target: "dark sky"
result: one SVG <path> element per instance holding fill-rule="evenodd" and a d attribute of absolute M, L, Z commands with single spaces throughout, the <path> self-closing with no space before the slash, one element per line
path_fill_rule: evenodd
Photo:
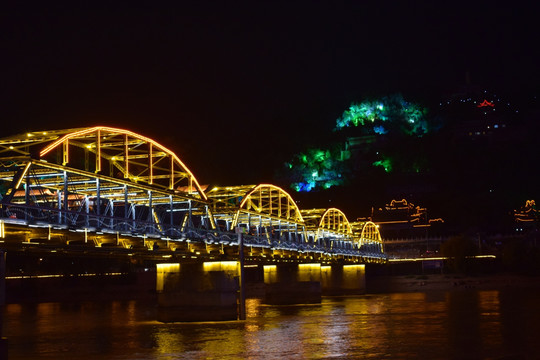
<path fill-rule="evenodd" d="M 28 131 L 99 125 L 124 127 L 151 137 L 176 151 L 201 182 L 225 185 L 270 182 L 277 166 L 287 160 L 292 152 L 334 126 L 335 120 L 352 101 L 360 101 L 366 96 L 378 96 L 399 92 L 412 101 L 427 102 L 457 90 L 464 85 L 466 71 L 475 84 L 511 94 L 538 89 L 538 26 L 537 11 L 514 2 L 462 4 L 454 2 L 357 2 L 347 5 L 313 1 L 254 1 L 250 2 L 222 1 L 169 7 L 154 5 L 71 5 L 55 2 L 33 6 L 28 2 L 3 8 L 0 16 L 2 136 Z"/>

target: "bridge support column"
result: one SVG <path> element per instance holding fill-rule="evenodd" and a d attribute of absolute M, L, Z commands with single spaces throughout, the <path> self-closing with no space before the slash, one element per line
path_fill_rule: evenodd
<path fill-rule="evenodd" d="M 326 295 L 338 295 L 359 294 L 363 294 L 366 292 L 365 271 L 365 264 L 341 265 L 337 264 L 335 265 L 325 266 L 321 267 L 321 272 L 322 292 Z"/>
<path fill-rule="evenodd" d="M 157 278 L 156 289 L 158 293 L 158 320 L 163 322 L 190 321 L 213 321 L 236 320 L 238 316 L 238 306 L 237 302 L 239 263 L 235 261 L 215 262 L 171 264 L 157 264 Z"/>
<path fill-rule="evenodd" d="M 6 273 L 6 254 L 4 251 L 0 250 L 0 306 L 5 305 L 6 295 L 5 277 Z"/>
<path fill-rule="evenodd" d="M 265 303 L 270 304 L 280 304 L 321 303 L 321 265 L 317 263 L 310 264 L 290 264 L 264 265 Z"/>
<path fill-rule="evenodd" d="M 6 253 L 0 250 L 0 359 L 8 359 L 8 342 L 6 338 L 2 336 L 2 330 L 4 325 L 3 322 L 3 305 L 5 305 L 6 290 L 5 285 L 5 269 Z"/>

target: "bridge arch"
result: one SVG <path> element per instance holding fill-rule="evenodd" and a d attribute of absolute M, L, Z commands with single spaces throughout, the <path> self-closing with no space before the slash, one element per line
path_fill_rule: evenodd
<path fill-rule="evenodd" d="M 212 202 L 212 211 L 220 227 L 224 230 L 232 230 L 237 227 L 241 228 L 250 235 L 265 236 L 269 239 L 274 239 L 299 242 L 305 238 L 305 224 L 300 210 L 290 195 L 280 187 L 270 184 L 222 187 L 215 187 L 206 193 Z"/>
<path fill-rule="evenodd" d="M 88 229 L 101 229 L 141 234 L 148 234 L 181 237 L 190 229 L 207 229 L 215 226 L 205 193 L 192 173 L 174 152 L 150 138 L 128 130 L 102 126 L 24 133 L 0 139 L 0 169 L 1 179 L 8 188 L 2 195 L 2 203 L 7 215 L 30 222 L 48 222 L 60 226 L 78 227 Z"/>
<path fill-rule="evenodd" d="M 296 204 L 290 195 L 280 187 L 269 184 L 260 184 L 247 193 L 239 205 L 239 210 L 236 215 L 233 225 L 237 224 L 243 214 L 262 214 L 269 218 L 281 220 L 291 221 L 298 224 L 303 224 L 303 219 L 300 211 Z"/>
<path fill-rule="evenodd" d="M 378 226 L 374 223 L 370 221 L 366 221 L 363 225 L 361 232 L 359 243 L 360 247 L 364 246 L 373 247 L 377 248 L 378 251 L 383 252 L 383 241 L 381 236 L 379 230 Z"/>
<path fill-rule="evenodd" d="M 348 242 L 353 241 L 354 237 L 352 227 L 344 213 L 340 209 L 334 208 L 323 209 L 316 209 L 302 210 L 302 214 L 307 227 L 308 239 L 316 243 L 327 242 L 328 246 L 332 246 L 335 241 L 341 242 L 343 241 Z"/>
<path fill-rule="evenodd" d="M 206 196 L 194 175 L 174 152 L 150 138 L 128 130 L 103 126 L 96 126 L 87 128 L 69 129 L 62 132 L 48 132 L 53 137 L 51 142 L 41 149 L 39 153 L 40 158 L 72 167 L 84 167 L 82 170 L 106 173 L 108 164 L 109 176 L 124 178 L 136 183 L 142 183 L 169 190 L 180 190 L 193 196 L 206 200 Z M 82 165 L 80 159 L 84 159 Z"/>
<path fill-rule="evenodd" d="M 320 229 L 330 230 L 344 235 L 352 235 L 352 228 L 345 214 L 340 210 L 336 208 L 328 208 L 325 212 L 321 218 L 319 225 Z"/>

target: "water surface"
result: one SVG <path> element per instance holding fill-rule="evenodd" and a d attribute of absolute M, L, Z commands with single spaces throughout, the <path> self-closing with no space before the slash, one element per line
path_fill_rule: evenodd
<path fill-rule="evenodd" d="M 157 310 L 153 304 L 139 301 L 122 301 L 69 303 L 9 304 L 4 309 L 3 335 L 9 340 L 9 359 L 257 359 L 261 358 L 318 359 L 336 358 L 389 359 L 423 358 L 438 359 L 536 359 L 540 354 L 540 289 L 515 289 L 500 291 L 480 291 L 470 290 L 447 292 L 385 294 L 338 298 L 334 297 L 323 298 L 322 303 L 316 305 L 272 306 L 264 305 L 257 299 L 247 299 L 247 320 L 218 323 L 161 323 L 156 321 Z"/>

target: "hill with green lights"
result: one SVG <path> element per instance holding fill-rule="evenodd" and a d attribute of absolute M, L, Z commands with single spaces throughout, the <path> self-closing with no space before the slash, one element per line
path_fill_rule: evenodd
<path fill-rule="evenodd" d="M 537 166 L 540 154 L 536 151 L 536 134 L 538 130 L 538 104 L 532 96 L 525 111 L 521 111 L 512 103 L 484 90 L 479 91 L 469 89 L 453 95 L 433 105 L 425 106 L 399 95 L 364 100 L 350 105 L 335 122 L 334 131 L 323 136 L 324 141 L 317 144 L 307 144 L 304 150 L 291 156 L 279 172 L 277 181 L 297 192 L 294 198 L 309 201 L 302 193 L 316 193 L 317 197 L 337 202 L 361 217 L 367 215 L 359 212 L 394 199 L 406 198 L 423 204 L 437 212 L 436 216 L 441 216 L 466 229 L 503 226 L 514 221 L 509 213 L 527 199 L 540 195 L 536 182 Z"/>

